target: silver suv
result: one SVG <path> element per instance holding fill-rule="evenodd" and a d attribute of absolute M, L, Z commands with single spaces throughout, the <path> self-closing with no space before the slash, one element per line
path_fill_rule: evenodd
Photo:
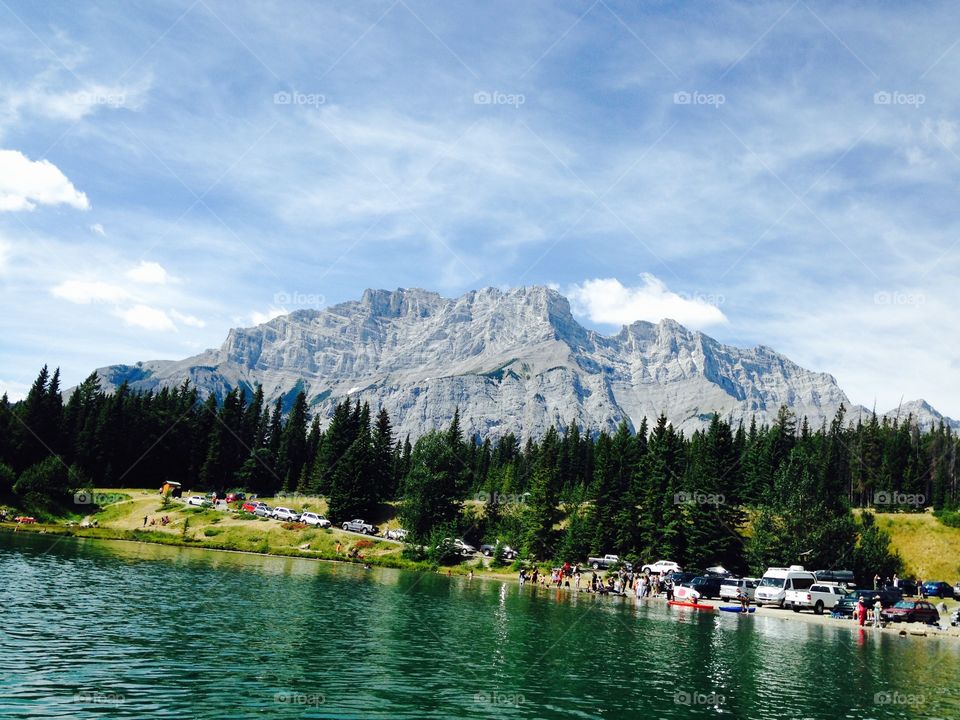
<path fill-rule="evenodd" d="M 753 578 L 728 578 L 723 580 L 719 591 L 721 599 L 730 600 L 737 600 L 738 594 L 742 591 L 750 600 L 754 600 L 755 590 L 759 581 Z"/>

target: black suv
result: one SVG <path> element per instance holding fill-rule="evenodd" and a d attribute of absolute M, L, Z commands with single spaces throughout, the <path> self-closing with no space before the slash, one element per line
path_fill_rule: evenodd
<path fill-rule="evenodd" d="M 721 585 L 724 578 L 718 575 L 702 575 L 694 578 L 687 583 L 689 587 L 696 591 L 701 597 L 710 598 L 719 598 Z"/>
<path fill-rule="evenodd" d="M 862 597 L 867 608 L 872 610 L 876 596 L 879 596 L 882 608 L 890 608 L 902 599 L 902 593 L 899 589 L 891 588 L 886 588 L 881 590 L 856 590 L 849 593 L 841 598 L 834 607 L 834 611 L 844 615 L 852 615 L 857 605 L 858 599 Z"/>
<path fill-rule="evenodd" d="M 674 586 L 688 584 L 698 576 L 698 573 L 675 571 L 667 577 Z"/>

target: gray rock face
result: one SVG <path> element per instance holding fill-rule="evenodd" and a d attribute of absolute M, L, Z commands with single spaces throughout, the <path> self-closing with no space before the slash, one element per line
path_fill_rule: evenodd
<path fill-rule="evenodd" d="M 221 347 L 181 361 L 155 361 L 98 369 L 104 387 L 114 387 L 126 380 L 136 390 L 178 385 L 188 379 L 206 395 L 262 385 L 267 401 L 282 397 L 287 404 L 302 388 L 315 415 L 328 419 L 336 403 L 347 396 L 387 408 L 399 437 L 408 433 L 414 438 L 433 428 L 446 427 L 458 406 L 466 431 L 494 439 L 510 431 L 522 437 L 540 437 L 552 423 L 562 428 L 573 422 L 591 431 L 613 430 L 623 418 L 636 428 L 644 416 L 652 421 L 663 412 L 676 428 L 689 432 L 704 426 L 714 412 L 735 421 L 773 422 L 780 406 L 786 404 L 799 416 L 807 415 L 813 427 L 831 419 L 840 403 L 851 404 L 830 374 L 807 371 L 767 347 L 742 349 L 724 345 L 700 332 L 690 331 L 674 321 L 637 322 L 608 337 L 584 328 L 573 318 L 566 298 L 549 288 L 535 287 L 503 291 L 489 287 L 451 300 L 421 289 L 367 290 L 359 302 L 346 302 L 321 311 L 301 310 L 252 328 L 232 329 Z"/>

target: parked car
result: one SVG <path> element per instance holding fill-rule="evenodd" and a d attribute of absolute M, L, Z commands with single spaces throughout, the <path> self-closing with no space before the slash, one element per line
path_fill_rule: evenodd
<path fill-rule="evenodd" d="M 444 538 L 444 544 L 450 544 L 459 550 L 462 555 L 471 555 L 476 553 L 476 548 L 469 544 L 458 538 L 453 539 L 449 538 Z"/>
<path fill-rule="evenodd" d="M 954 598 L 954 588 L 944 581 L 928 581 L 923 583 L 923 594 L 927 597 L 950 598 Z"/>
<path fill-rule="evenodd" d="M 814 574 L 818 583 L 831 583 L 843 585 L 851 588 L 856 586 L 856 580 L 853 572 L 849 570 L 815 570 Z"/>
<path fill-rule="evenodd" d="M 726 578 L 721 582 L 720 593 L 720 598 L 727 600 L 737 600 L 738 596 L 741 591 L 751 600 L 754 600 L 755 590 L 759 581 L 760 580 L 751 578 Z"/>
<path fill-rule="evenodd" d="M 904 596 L 913 597 L 918 596 L 918 583 L 912 579 L 898 579 L 895 585 L 887 586 L 900 590 Z M 955 593 L 955 595 L 960 593 Z"/>
<path fill-rule="evenodd" d="M 641 567 L 642 572 L 653 574 L 666 574 L 683 570 L 676 562 L 664 560 L 659 560 L 651 564 L 646 564 Z"/>
<path fill-rule="evenodd" d="M 363 534 L 374 535 L 376 534 L 376 527 L 368 523 L 361 519 L 353 519 L 353 520 L 342 523 L 342 529 L 346 531 L 350 531 Z"/>
<path fill-rule="evenodd" d="M 323 516 L 312 512 L 303 512 L 300 516 L 300 522 L 310 525 L 322 528 L 328 528 L 331 526 L 331 522 Z"/>
<path fill-rule="evenodd" d="M 202 496 L 195 495 L 187 498 L 187 505 L 201 507 L 208 507 L 213 504 L 208 500 Z"/>
<path fill-rule="evenodd" d="M 480 545 L 480 552 L 487 557 L 491 557 L 495 554 L 496 545 L 486 544 Z M 517 555 L 517 551 L 513 549 L 508 545 L 502 545 L 503 552 L 506 559 L 514 559 Z"/>
<path fill-rule="evenodd" d="M 732 573 L 731 573 L 722 566 L 713 566 L 711 567 L 707 567 L 704 572 L 703 575 L 720 577 L 721 579 L 725 578 L 732 577 Z"/>
<path fill-rule="evenodd" d="M 719 598 L 722 581 L 721 576 L 711 575 L 704 575 L 693 578 L 689 583 L 689 587 L 697 592 L 700 597 L 711 598 Z"/>
<path fill-rule="evenodd" d="M 693 572 L 676 571 L 668 575 L 667 578 L 675 587 L 681 585 L 687 584 L 699 575 Z"/>
<path fill-rule="evenodd" d="M 628 563 L 621 561 L 618 555 L 612 554 L 607 554 L 601 557 L 588 557 L 587 564 L 595 570 L 603 568 L 608 568 L 621 565 L 628 570 L 632 570 L 632 566 Z"/>
<path fill-rule="evenodd" d="M 814 614 L 821 615 L 824 609 L 832 610 L 836 605 L 849 591 L 837 584 L 830 584 L 819 583 L 811 585 L 807 590 L 790 590 L 785 593 L 785 605 L 789 607 L 795 612 L 799 612 L 803 609 L 813 609 Z"/>
<path fill-rule="evenodd" d="M 920 600 L 901 600 L 894 605 L 881 611 L 881 617 L 887 621 L 896 622 L 915 622 L 934 623 L 939 622 L 940 617 L 938 611 L 931 603 Z"/>
<path fill-rule="evenodd" d="M 817 580 L 813 573 L 805 570 L 802 566 L 796 565 L 788 568 L 776 567 L 769 568 L 759 582 L 755 592 L 755 600 L 758 608 L 765 604 L 773 604 L 784 607 L 786 595 L 787 590 L 805 590 L 811 587 Z"/>
<path fill-rule="evenodd" d="M 254 513 L 259 505 L 264 504 L 258 501 L 252 500 L 248 500 L 243 503 L 240 510 L 251 513 Z"/>
<path fill-rule="evenodd" d="M 876 599 L 879 596 L 882 608 L 887 608 L 891 607 L 902 600 L 902 595 L 899 589 L 888 588 L 880 590 L 855 590 L 842 597 L 834 607 L 834 611 L 843 615 L 852 615 L 857 605 L 858 600 L 861 596 L 865 602 L 871 609 Z"/>
<path fill-rule="evenodd" d="M 264 503 L 259 503 L 254 510 L 254 514 L 258 516 L 267 518 L 272 517 L 273 509 L 269 506 Z"/>
<path fill-rule="evenodd" d="M 245 493 L 241 492 L 231 492 L 226 494 L 225 499 L 228 503 L 245 501 L 246 497 Z"/>
<path fill-rule="evenodd" d="M 290 522 L 298 522 L 300 519 L 300 514 L 288 508 L 282 507 L 276 507 L 271 514 L 274 519 Z"/>

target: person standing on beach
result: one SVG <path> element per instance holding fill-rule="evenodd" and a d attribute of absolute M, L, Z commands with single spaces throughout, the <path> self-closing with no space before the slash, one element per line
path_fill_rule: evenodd
<path fill-rule="evenodd" d="M 875 601 L 873 605 L 873 628 L 880 628 L 880 625 L 882 606 L 879 594 L 878 596 L 875 596 Z"/>
<path fill-rule="evenodd" d="M 856 611 L 859 626 L 863 627 L 865 623 L 867 612 L 866 606 L 863 600 L 862 595 L 858 600 Z"/>

